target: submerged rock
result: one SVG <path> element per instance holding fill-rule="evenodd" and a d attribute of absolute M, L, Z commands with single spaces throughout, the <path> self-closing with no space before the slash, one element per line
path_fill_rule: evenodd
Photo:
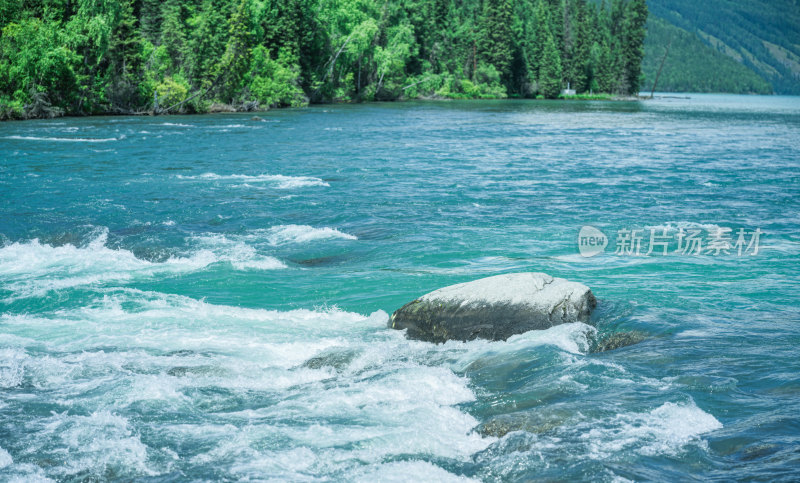
<path fill-rule="evenodd" d="M 324 351 L 318 355 L 306 361 L 302 366 L 313 369 L 321 369 L 327 367 L 340 371 L 346 368 L 358 355 L 358 351 L 340 348 L 333 348 Z"/>
<path fill-rule="evenodd" d="M 564 323 L 573 322 L 588 322 L 590 315 L 596 304 L 596 300 L 590 289 L 585 285 L 540 273 L 527 272 L 500 275 L 442 288 L 427 294 L 407 304 L 393 313 L 388 327 L 400 330 L 407 329 L 407 337 L 437 343 L 452 340 L 468 341 L 478 338 L 493 340 L 504 340 L 513 335 L 533 330 L 541 330 Z"/>
<path fill-rule="evenodd" d="M 292 261 L 300 265 L 311 267 L 318 266 L 329 266 L 343 263 L 349 258 L 341 255 L 332 255 L 330 256 L 325 256 L 312 258 L 293 260 Z"/>
<path fill-rule="evenodd" d="M 569 412 L 540 413 L 536 412 L 523 412 L 498 415 L 491 418 L 477 426 L 474 431 L 483 436 L 487 436 L 502 437 L 511 432 L 518 431 L 523 431 L 536 434 L 541 434 L 552 430 L 562 425 L 569 417 Z"/>
<path fill-rule="evenodd" d="M 208 365 L 202 365 L 200 366 L 175 366 L 166 371 L 167 375 L 175 377 L 184 377 L 200 375 L 222 375 L 223 371 L 219 368 Z"/>
<path fill-rule="evenodd" d="M 631 331 L 627 332 L 619 332 L 607 335 L 599 339 L 591 352 L 601 352 L 619 349 L 620 348 L 636 344 L 645 340 L 646 334 L 639 331 Z"/>
<path fill-rule="evenodd" d="M 192 350 L 186 349 L 179 349 L 181 350 L 176 350 L 168 352 L 164 355 L 168 357 L 187 356 L 192 356 L 196 354 L 196 352 Z"/>

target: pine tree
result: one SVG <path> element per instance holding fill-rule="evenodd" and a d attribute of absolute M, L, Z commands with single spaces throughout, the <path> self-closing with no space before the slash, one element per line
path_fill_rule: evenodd
<path fill-rule="evenodd" d="M 447 59 L 451 53 L 452 43 L 452 33 L 451 29 L 454 27 L 451 23 L 452 15 L 451 10 L 453 7 L 452 0 L 434 0 L 432 7 L 433 29 L 432 43 L 430 50 L 429 59 L 434 70 L 437 73 L 441 72 Z"/>
<path fill-rule="evenodd" d="M 590 86 L 589 82 L 590 72 L 590 55 L 593 42 L 591 19 L 587 13 L 587 6 L 585 0 L 576 0 L 574 5 L 575 13 L 575 30 L 576 32 L 573 50 L 572 68 L 568 78 L 576 92 L 581 93 L 589 90 Z"/>
<path fill-rule="evenodd" d="M 143 104 L 142 92 L 139 88 L 139 83 L 143 73 L 142 44 L 143 40 L 140 33 L 138 19 L 134 16 L 133 5 L 133 0 L 121 1 L 121 18 L 113 32 L 108 53 L 110 84 L 105 91 L 114 111 L 126 112 L 134 110 Z"/>
<path fill-rule="evenodd" d="M 224 52 L 227 34 L 227 20 L 222 14 L 222 9 L 211 0 L 204 0 L 198 13 L 191 19 L 189 35 L 187 41 L 188 48 L 186 54 L 186 60 L 185 64 L 188 76 L 198 85 L 211 77 L 214 65 Z"/>
<path fill-rule="evenodd" d="M 641 67 L 644 54 L 644 40 L 646 32 L 646 23 L 648 12 L 645 0 L 632 0 L 627 5 L 624 16 L 622 35 L 623 74 L 625 79 L 625 94 L 637 95 L 639 91 L 641 74 Z"/>
<path fill-rule="evenodd" d="M 141 0 L 141 4 L 139 9 L 141 33 L 144 38 L 155 44 L 160 41 L 162 18 L 162 0 Z"/>
<path fill-rule="evenodd" d="M 615 92 L 617 84 L 617 70 L 614 41 L 611 28 L 613 23 L 610 12 L 605 6 L 604 1 L 599 8 L 595 29 L 597 35 L 595 45 L 593 45 L 593 55 L 595 71 L 594 76 L 596 80 L 597 88 L 600 92 L 610 93 Z"/>
<path fill-rule="evenodd" d="M 560 15 L 561 21 L 560 25 L 555 27 L 561 29 L 561 43 L 557 45 L 560 49 L 562 68 L 562 75 L 565 81 L 574 84 L 574 78 L 576 66 L 574 61 L 577 30 L 576 19 L 577 21 L 577 12 L 574 11 L 573 0 L 561 0 L 560 5 Z"/>
<path fill-rule="evenodd" d="M 565 17 L 566 13 L 565 0 L 549 0 L 549 15 L 550 21 L 549 23 L 550 33 L 553 37 L 557 50 L 563 55 L 565 39 L 565 30 L 566 26 Z"/>
<path fill-rule="evenodd" d="M 534 17 L 534 36 L 529 59 L 530 63 L 529 67 L 529 71 L 532 75 L 534 83 L 538 82 L 539 78 L 539 73 L 543 58 L 545 45 L 551 29 L 549 12 L 546 4 L 544 0 L 537 0 Z"/>
<path fill-rule="evenodd" d="M 561 90 L 562 76 L 562 68 L 560 56 L 554 39 L 551 34 L 545 42 L 539 75 L 539 92 L 547 98 L 553 99 L 559 96 Z"/>
<path fill-rule="evenodd" d="M 250 59 L 251 38 L 249 26 L 249 0 L 241 0 L 233 14 L 229 23 L 228 39 L 225 52 L 215 68 L 215 85 L 211 86 L 220 99 L 228 103 L 234 103 L 236 96 L 242 88 L 242 80 L 248 68 Z"/>
<path fill-rule="evenodd" d="M 183 26 L 183 17 L 182 6 L 180 0 L 166 0 L 162 7 L 161 44 L 166 50 L 172 65 L 171 73 L 179 72 L 184 60 L 184 55 L 186 51 L 186 37 Z"/>
<path fill-rule="evenodd" d="M 511 29 L 513 14 L 511 0 L 486 0 L 483 21 L 483 30 L 479 47 L 480 51 L 480 58 L 485 62 L 495 67 L 501 74 L 507 84 L 510 76 L 510 69 L 513 58 L 513 33 Z"/>
<path fill-rule="evenodd" d="M 0 30 L 8 24 L 17 19 L 22 14 L 23 0 L 3 0 L 0 4 Z"/>

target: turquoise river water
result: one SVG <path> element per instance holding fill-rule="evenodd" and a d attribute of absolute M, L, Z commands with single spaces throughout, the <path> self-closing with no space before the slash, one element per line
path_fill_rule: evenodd
<path fill-rule="evenodd" d="M 642 102 L 440 102 L 329 106 L 267 112 L 259 122 L 246 114 L 163 117 L 77 118 L 0 123 L 0 480 L 95 480 L 454 481 L 759 479 L 791 481 L 800 477 L 800 98 L 695 95 Z M 387 328 L 388 314 L 419 295 L 449 284 L 516 271 L 540 271 L 590 285 L 600 302 L 590 324 L 569 324 L 518 335 L 501 342 L 475 341 L 432 345 Z M 608 247 L 592 258 L 580 255 L 578 233 L 587 224 L 606 234 Z M 594 352 L 597 340 L 627 330 L 645 335 L 642 342 L 615 350 Z"/>

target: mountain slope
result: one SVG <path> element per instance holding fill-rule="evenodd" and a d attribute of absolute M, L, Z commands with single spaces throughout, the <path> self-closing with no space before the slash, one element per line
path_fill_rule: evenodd
<path fill-rule="evenodd" d="M 711 54 L 709 50 L 719 53 L 767 81 L 775 92 L 781 94 L 800 94 L 800 0 L 705 0 L 701 2 L 694 0 L 648 0 L 650 15 L 644 65 L 646 79 L 645 88 L 651 85 L 669 39 L 673 38 L 673 44 L 659 83 L 659 90 L 723 91 L 728 92 L 760 92 L 752 76 Z M 681 71 L 685 73 L 683 78 L 678 78 Z"/>
<path fill-rule="evenodd" d="M 704 43 L 698 35 L 686 31 L 656 17 L 649 18 L 645 43 L 645 56 L 642 67 L 645 77 L 643 90 L 649 93 L 668 44 L 670 46 L 664 66 L 658 80 L 657 90 L 671 92 L 719 92 L 769 94 L 773 92 L 772 85 L 752 70 L 725 54 Z"/>

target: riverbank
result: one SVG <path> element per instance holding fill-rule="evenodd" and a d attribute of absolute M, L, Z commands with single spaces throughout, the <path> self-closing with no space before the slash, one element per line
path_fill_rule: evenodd
<path fill-rule="evenodd" d="M 0 121 L 15 121 L 72 117 L 145 116 L 199 115 L 233 113 L 251 113 L 255 115 L 277 109 L 304 107 L 315 105 L 347 105 L 393 103 L 398 103 L 420 101 L 478 101 L 501 100 L 532 101 L 594 101 L 633 102 L 649 100 L 648 96 L 624 96 L 600 93 L 594 94 L 559 95 L 556 99 L 546 99 L 540 95 L 534 98 L 500 97 L 481 97 L 429 96 L 413 98 L 381 101 L 347 102 L 307 103 L 297 106 L 273 107 L 262 108 L 258 103 L 245 103 L 238 106 L 231 104 L 211 102 L 206 110 L 198 110 L 166 112 L 143 111 L 139 112 L 101 112 L 82 115 L 78 114 L 68 114 L 47 104 L 19 107 L 12 109 L 6 104 L 0 104 Z"/>

